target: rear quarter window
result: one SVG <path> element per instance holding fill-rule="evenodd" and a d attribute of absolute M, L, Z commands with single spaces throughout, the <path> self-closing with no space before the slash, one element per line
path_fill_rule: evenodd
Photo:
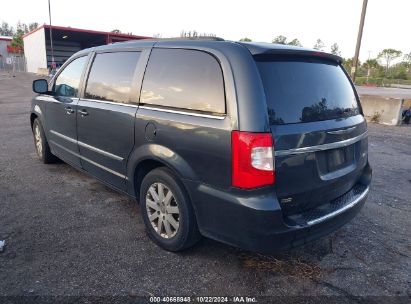
<path fill-rule="evenodd" d="M 353 116 L 359 114 L 358 104 L 352 86 L 342 68 L 336 63 L 329 61 L 306 58 L 263 58 L 256 59 L 265 90 L 270 124 L 280 124 L 301 123 L 326 120 L 336 119 Z"/>
<path fill-rule="evenodd" d="M 221 68 L 217 60 L 211 55 L 203 51 L 180 49 L 153 49 L 145 73 L 140 103 L 165 107 L 221 114 L 225 113 L 225 98 L 223 77 Z"/>

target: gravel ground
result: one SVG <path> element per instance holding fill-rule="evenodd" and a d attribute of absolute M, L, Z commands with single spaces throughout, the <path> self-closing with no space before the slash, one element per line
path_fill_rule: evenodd
<path fill-rule="evenodd" d="M 366 205 L 354 220 L 330 236 L 296 249 L 273 256 L 258 255 L 205 239 L 192 249 L 183 253 L 170 253 L 160 249 L 150 241 L 146 235 L 137 204 L 126 196 L 116 193 L 95 180 L 63 163 L 43 165 L 36 158 L 29 121 L 29 101 L 32 96 L 31 81 L 34 75 L 17 73 L 16 77 L 0 71 L 0 240 L 6 240 L 5 251 L 0 253 L 0 302 L 7 296 L 74 296 L 96 296 L 100 299 L 146 299 L 139 296 L 257 296 L 259 301 L 276 299 L 280 302 L 301 299 L 305 302 L 312 300 L 328 303 L 333 299 L 342 302 L 360 301 L 365 297 L 376 302 L 409 302 L 411 295 L 411 240 L 410 235 L 411 213 L 411 127 L 392 127 L 370 124 L 369 156 L 374 172 L 372 188 Z"/>

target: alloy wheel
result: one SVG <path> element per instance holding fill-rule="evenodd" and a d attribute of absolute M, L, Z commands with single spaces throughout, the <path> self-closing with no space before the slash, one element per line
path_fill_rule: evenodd
<path fill-rule="evenodd" d="M 161 183 L 157 182 L 152 184 L 149 188 L 146 195 L 146 208 L 149 220 L 154 230 L 162 237 L 168 239 L 174 237 L 178 231 L 180 222 L 180 212 L 177 201 L 174 195 L 168 187 Z"/>
<path fill-rule="evenodd" d="M 42 140 L 41 135 L 40 128 L 38 124 L 36 124 L 34 128 L 34 134 L 36 149 L 39 156 L 43 155 L 42 154 L 42 148 L 43 148 L 42 144 Z"/>

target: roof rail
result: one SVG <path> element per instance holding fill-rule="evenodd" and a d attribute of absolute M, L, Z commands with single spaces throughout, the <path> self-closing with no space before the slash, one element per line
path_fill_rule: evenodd
<path fill-rule="evenodd" d="M 161 38 L 148 38 L 143 40 L 149 40 L 164 41 L 168 41 L 193 40 L 203 40 L 222 41 L 226 41 L 222 38 L 213 36 L 198 36 L 194 37 L 179 37 Z"/>

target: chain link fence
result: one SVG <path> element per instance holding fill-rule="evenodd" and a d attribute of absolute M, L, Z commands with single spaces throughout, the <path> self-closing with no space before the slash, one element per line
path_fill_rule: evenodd
<path fill-rule="evenodd" d="M 11 72 L 25 72 L 27 71 L 26 64 L 26 59 L 24 56 L 12 55 L 7 57 L 1 56 L 0 59 L 0 68 L 1 70 L 5 70 Z"/>

